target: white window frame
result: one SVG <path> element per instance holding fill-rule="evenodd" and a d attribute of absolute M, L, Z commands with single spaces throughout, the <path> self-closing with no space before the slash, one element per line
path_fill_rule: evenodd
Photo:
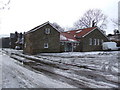
<path fill-rule="evenodd" d="M 48 48 L 49 47 L 48 43 L 44 43 L 44 48 Z"/>
<path fill-rule="evenodd" d="M 98 40 L 94 39 L 94 45 L 98 44 L 95 42 Z"/>
<path fill-rule="evenodd" d="M 26 48 L 26 42 L 24 45 L 24 48 Z"/>
<path fill-rule="evenodd" d="M 104 42 L 102 38 L 101 40 L 101 44 Z"/>
<path fill-rule="evenodd" d="M 61 45 L 64 45 L 64 42 L 61 42 Z"/>
<path fill-rule="evenodd" d="M 77 43 L 74 43 L 75 46 L 77 46 Z"/>
<path fill-rule="evenodd" d="M 89 38 L 89 45 L 92 45 L 92 38 Z"/>
<path fill-rule="evenodd" d="M 80 43 L 77 43 L 77 47 L 79 44 Z"/>
<path fill-rule="evenodd" d="M 50 28 L 45 28 L 45 34 L 50 34 Z"/>
<path fill-rule="evenodd" d="M 100 45 L 100 41 L 101 40 L 97 39 L 97 45 Z"/>

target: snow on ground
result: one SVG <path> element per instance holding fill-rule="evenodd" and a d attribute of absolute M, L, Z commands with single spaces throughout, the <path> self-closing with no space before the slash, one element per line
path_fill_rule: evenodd
<path fill-rule="evenodd" d="M 56 53 L 41 53 L 38 55 L 49 55 L 53 56 L 51 55 L 56 56 L 65 56 L 63 57 L 68 56 L 80 56 L 89 55 L 93 55 L 102 54 L 100 55 L 105 54 L 107 55 L 108 53 L 108 55 L 111 54 L 118 54 L 120 52 L 118 51 L 111 51 L 113 52 L 107 51 L 94 51 L 92 52 L 70 52 Z"/>
<path fill-rule="evenodd" d="M 11 56 L 17 58 L 22 61 L 30 63 L 31 61 L 28 60 L 28 58 L 32 60 L 36 59 L 35 60 L 35 61 L 32 61 L 32 64 L 31 66 L 38 69 L 44 69 L 50 72 L 61 75 L 65 78 L 70 78 L 69 79 L 74 83 L 69 82 L 69 81 L 67 82 L 66 79 L 63 80 L 63 81 L 68 83 L 68 84 L 74 84 L 75 87 L 78 82 L 80 84 L 87 87 L 95 88 L 107 88 L 118 87 L 120 82 L 118 79 L 119 73 L 120 51 L 109 51 L 103 52 L 105 51 L 93 52 L 73 52 L 55 53 L 41 53 L 37 55 L 28 55 L 22 54 L 22 52 L 21 50 L 17 51 L 19 50 L 7 49 L 3 49 Z M 64 78 L 57 78 L 56 80 L 54 74 L 53 76 L 56 81 Z M 57 66 L 57 68 L 49 65 L 48 64 L 52 64 Z M 36 60 L 41 61 L 39 62 L 44 62 L 43 64 L 36 62 Z M 15 54 L 10 54 L 10 53 L 14 53 Z M 49 63 L 46 65 L 45 63 L 47 63 Z M 36 80 L 33 82 L 37 82 Z M 13 55 L 16 54 L 18 55 Z M 59 66 L 59 70 L 58 68 Z M 31 77 L 33 77 L 32 75 Z M 37 87 L 36 85 L 35 87 Z"/>
<path fill-rule="evenodd" d="M 0 57 L 2 57 L 2 59 L 0 59 L 0 61 L 3 61 L 2 68 L 3 66 L 2 74 L 3 78 L 2 76 L 2 88 L 71 88 L 75 87 L 66 83 L 61 82 L 50 78 L 51 77 L 48 77 L 41 73 L 37 73 L 33 71 L 27 69 L 17 64 L 17 61 L 13 60 L 15 59 L 12 59 L 8 56 L 4 54 L 0 53 Z"/>
<path fill-rule="evenodd" d="M 2 86 L 2 57 L 0 55 L 0 90 L 1 90 Z M 1 53 L 1 49 L 0 51 Z"/>

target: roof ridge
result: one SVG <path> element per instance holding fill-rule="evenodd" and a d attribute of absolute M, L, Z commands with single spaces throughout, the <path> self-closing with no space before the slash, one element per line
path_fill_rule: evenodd
<path fill-rule="evenodd" d="M 49 23 L 49 21 L 48 21 L 44 23 L 35 27 L 32 29 L 26 32 L 27 33 L 34 31 L 36 30 L 34 29 L 37 29 L 42 26 L 45 26 L 43 25 Z"/>
<path fill-rule="evenodd" d="M 60 32 L 59 29 L 56 28 L 53 24 L 48 21 L 44 23 L 38 26 L 37 26 L 34 28 L 26 32 L 27 33 L 33 32 L 47 24 L 49 24 L 55 29 L 59 32 Z"/>
<path fill-rule="evenodd" d="M 65 32 L 75 31 L 80 30 L 88 29 L 92 28 L 96 28 L 97 26 L 93 27 L 91 27 L 79 29 L 66 31 Z"/>

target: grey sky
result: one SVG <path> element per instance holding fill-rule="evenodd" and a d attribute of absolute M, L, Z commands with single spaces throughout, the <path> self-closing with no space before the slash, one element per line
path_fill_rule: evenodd
<path fill-rule="evenodd" d="M 18 31 L 19 32 L 25 32 L 47 21 L 54 22 L 58 23 L 60 26 L 65 27 L 72 27 L 74 22 L 78 20 L 88 9 L 92 9 L 94 8 L 101 9 L 105 15 L 106 14 L 108 17 L 108 27 L 106 30 L 107 34 L 109 33 L 113 33 L 113 29 L 117 28 L 111 23 L 110 19 L 119 17 L 118 16 L 118 1 L 120 0 L 11 0 L 11 4 L 7 7 L 11 9 L 0 10 L 0 17 L 2 20 L 0 26 L 2 30 L 0 30 L 0 34 L 8 34 L 12 32 Z M 0 0 L 1 1 L 7 2 L 9 0 Z"/>

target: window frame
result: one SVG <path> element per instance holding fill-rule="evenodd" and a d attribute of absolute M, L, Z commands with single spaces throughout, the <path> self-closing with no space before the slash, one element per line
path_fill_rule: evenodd
<path fill-rule="evenodd" d="M 44 43 L 44 48 L 49 48 L 49 47 L 48 43 Z"/>
<path fill-rule="evenodd" d="M 103 44 L 104 40 L 102 38 L 101 40 L 101 44 Z"/>
<path fill-rule="evenodd" d="M 25 42 L 24 44 L 24 48 L 28 47 L 27 46 Z"/>
<path fill-rule="evenodd" d="M 97 45 L 97 39 L 94 39 L 94 45 Z"/>
<path fill-rule="evenodd" d="M 97 45 L 100 45 L 100 39 L 97 39 Z"/>
<path fill-rule="evenodd" d="M 45 28 L 45 34 L 50 34 L 50 28 Z"/>
<path fill-rule="evenodd" d="M 92 38 L 89 38 L 89 45 L 92 45 Z"/>

